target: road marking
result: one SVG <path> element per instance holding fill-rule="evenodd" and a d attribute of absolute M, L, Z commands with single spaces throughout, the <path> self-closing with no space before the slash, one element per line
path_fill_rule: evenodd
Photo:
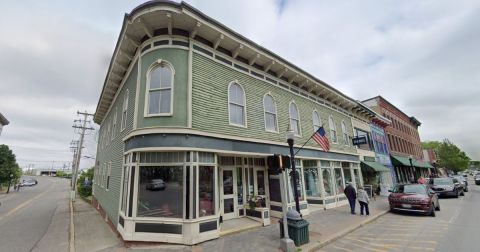
<path fill-rule="evenodd" d="M 0 221 L 6 217 L 7 217 L 19 210 L 26 206 L 35 200 L 39 198 L 52 190 L 55 184 L 51 184 L 53 185 L 47 190 L 32 198 L 24 202 L 16 207 L 12 209 L 8 212 L 2 216 L 0 216 Z"/>
<path fill-rule="evenodd" d="M 366 247 L 353 243 L 349 243 L 349 245 L 351 245 L 362 248 L 363 249 L 374 251 L 379 252 L 388 252 L 388 250 L 383 250 L 372 248 Z M 345 241 L 341 241 L 339 242 L 343 242 Z"/>
<path fill-rule="evenodd" d="M 383 248 L 387 248 L 398 247 L 401 245 L 393 244 L 382 244 L 370 242 L 363 241 L 359 239 L 349 238 L 351 237 L 347 237 L 345 238 L 354 241 L 356 241 L 367 245 L 379 247 Z"/>
<path fill-rule="evenodd" d="M 354 252 L 355 251 L 346 248 L 340 247 L 336 245 L 333 245 L 334 248 L 341 250 L 350 252 Z"/>
<path fill-rule="evenodd" d="M 428 243 L 436 244 L 439 242 L 435 241 L 431 241 L 413 240 L 402 239 L 388 238 L 380 238 L 368 237 L 364 237 L 364 239 L 368 239 L 377 241 L 384 241 L 382 240 L 389 241 L 394 241 L 407 242 L 411 242 Z M 358 238 L 362 238 L 360 237 L 358 236 Z"/>

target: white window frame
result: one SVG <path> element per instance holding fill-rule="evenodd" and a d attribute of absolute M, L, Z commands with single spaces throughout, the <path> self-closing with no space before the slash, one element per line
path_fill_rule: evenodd
<path fill-rule="evenodd" d="M 116 132 L 117 124 L 117 114 L 118 110 L 116 106 L 115 111 L 113 118 L 113 124 L 112 128 L 111 141 L 113 141 L 116 135 L 115 132 Z"/>
<path fill-rule="evenodd" d="M 322 121 L 317 111 L 315 110 L 313 110 L 312 114 L 312 118 L 313 132 L 316 132 L 322 125 Z M 318 125 L 316 124 L 315 123 L 315 115 L 318 119 Z"/>
<path fill-rule="evenodd" d="M 332 141 L 332 143 L 338 143 L 338 138 L 337 133 L 336 124 L 334 120 L 332 115 L 329 116 L 329 121 L 330 135 L 331 135 L 330 137 Z"/>
<path fill-rule="evenodd" d="M 243 87 L 237 80 L 230 82 L 228 86 L 228 105 L 227 103 L 228 109 L 228 115 L 229 125 L 238 127 L 247 128 L 247 118 L 246 113 L 247 115 L 246 96 L 245 90 Z M 232 121 L 231 120 L 230 114 L 231 116 L 230 108 L 230 104 L 233 104 L 239 106 L 243 106 L 244 113 L 243 114 L 244 120 L 244 125 L 230 122 Z M 230 89 L 233 84 L 234 84 L 238 85 L 241 89 L 243 93 L 243 104 L 239 104 L 231 102 L 230 99 Z"/>
<path fill-rule="evenodd" d="M 129 91 L 127 88 L 124 95 L 124 97 L 122 111 L 121 131 L 122 133 L 124 129 L 125 130 L 127 122 L 129 97 Z"/>
<path fill-rule="evenodd" d="M 100 183 L 100 187 L 103 188 L 104 186 L 104 175 L 103 177 L 104 173 L 105 167 L 104 168 L 105 164 L 101 164 L 100 167 L 100 179 L 101 177 Z"/>
<path fill-rule="evenodd" d="M 145 96 L 144 117 L 156 117 L 169 116 L 173 116 L 174 93 L 174 86 L 175 70 L 172 64 L 164 59 L 159 59 L 151 65 L 147 71 L 146 82 Z M 171 89 L 170 96 L 170 112 L 166 113 L 149 113 L 149 103 L 150 105 L 149 96 L 150 91 L 157 91 L 166 90 Z M 170 87 L 168 88 L 161 87 L 153 89 L 150 89 L 150 80 L 151 72 L 158 67 L 168 67 L 171 71 L 171 80 Z"/>
<path fill-rule="evenodd" d="M 297 104 L 296 105 L 295 101 L 291 101 L 288 106 L 289 120 L 289 125 L 291 130 L 293 130 L 292 124 L 292 120 L 297 120 L 298 122 L 298 134 L 295 132 L 294 131 L 295 136 L 301 137 L 302 135 L 301 125 L 300 112 L 299 112 Z M 294 105 L 297 112 L 298 117 L 297 119 L 293 119 L 291 114 L 290 111 L 290 106 L 293 105 Z"/>
<path fill-rule="evenodd" d="M 111 122 L 112 121 L 108 122 L 107 126 L 106 137 L 105 135 L 106 140 L 105 143 L 106 141 L 106 146 L 110 145 L 109 144 L 109 141 L 111 129 Z"/>
<path fill-rule="evenodd" d="M 343 140 L 344 140 L 344 144 L 347 146 L 351 146 L 349 144 L 349 137 L 346 125 L 344 120 L 342 120 L 341 124 Z"/>
<path fill-rule="evenodd" d="M 110 182 L 111 174 L 111 168 L 112 162 L 109 162 L 107 165 L 106 177 L 105 181 L 105 185 L 107 192 L 109 189 L 109 188 L 111 181 Z"/>
<path fill-rule="evenodd" d="M 264 117 L 264 121 L 265 131 L 275 133 L 279 133 L 278 126 L 278 122 L 277 109 L 276 102 L 274 98 L 271 94 L 270 92 L 269 92 L 264 95 L 263 99 Z M 267 129 L 267 123 L 266 118 L 267 113 L 273 115 L 274 115 L 275 121 L 274 119 L 274 124 L 275 130 Z M 267 111 L 266 112 L 265 99 L 268 96 L 272 99 L 273 103 L 274 113 Z"/>

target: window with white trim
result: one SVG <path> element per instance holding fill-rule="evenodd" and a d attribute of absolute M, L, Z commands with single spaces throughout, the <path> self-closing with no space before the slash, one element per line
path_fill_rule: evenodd
<path fill-rule="evenodd" d="M 334 121 L 332 116 L 330 114 L 329 119 L 329 125 L 331 138 L 332 142 L 336 143 L 337 141 L 337 136 L 336 125 Z"/>
<path fill-rule="evenodd" d="M 317 112 L 318 111 L 313 111 L 312 114 L 312 119 L 314 132 L 316 132 L 321 126 L 321 120 Z"/>
<path fill-rule="evenodd" d="M 341 124 L 343 139 L 345 145 L 348 146 L 349 146 L 349 138 L 348 133 L 345 122 L 343 121 L 342 120 Z"/>
<path fill-rule="evenodd" d="M 245 119 L 246 114 L 245 103 L 246 103 L 244 90 L 241 85 L 235 82 L 229 83 L 228 92 L 229 114 L 229 123 L 235 125 L 242 126 L 246 126 L 246 117 Z"/>
<path fill-rule="evenodd" d="M 123 105 L 122 110 L 122 116 L 121 127 L 121 131 L 122 131 L 126 128 L 127 120 L 127 114 L 129 99 L 129 91 L 128 88 L 125 92 Z"/>
<path fill-rule="evenodd" d="M 264 114 L 265 128 L 267 131 L 278 132 L 277 120 L 277 116 L 276 105 L 274 100 L 272 96 L 268 94 L 267 93 L 264 97 L 263 101 L 264 109 Z"/>
<path fill-rule="evenodd" d="M 107 168 L 106 183 L 106 190 L 110 189 L 109 188 L 111 171 L 111 167 L 112 163 L 110 162 L 109 161 Z"/>
<path fill-rule="evenodd" d="M 147 90 L 148 94 L 147 98 L 148 110 L 147 115 L 172 115 L 173 89 L 173 77 L 174 73 L 173 69 L 169 63 L 163 60 L 159 60 L 148 73 L 147 78 Z"/>
<path fill-rule="evenodd" d="M 111 128 L 111 122 L 109 122 L 107 127 L 106 138 L 106 144 L 108 147 L 110 134 Z"/>
<path fill-rule="evenodd" d="M 291 102 L 289 106 L 289 110 L 290 126 L 291 130 L 296 134 L 294 135 L 301 135 L 300 128 L 300 121 L 298 109 L 295 103 L 293 102 Z"/>
<path fill-rule="evenodd" d="M 111 139 L 112 141 L 115 137 L 117 125 L 117 108 L 115 108 L 115 112 L 113 118 L 113 123 L 112 130 Z"/>
<path fill-rule="evenodd" d="M 104 164 L 101 164 L 100 167 L 100 187 L 102 187 L 103 189 L 104 185 L 104 181 L 103 177 L 104 171 Z"/>

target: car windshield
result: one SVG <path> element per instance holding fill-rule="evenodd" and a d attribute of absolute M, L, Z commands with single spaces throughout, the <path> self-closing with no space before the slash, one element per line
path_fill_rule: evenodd
<path fill-rule="evenodd" d="M 397 193 L 416 194 L 426 194 L 426 191 L 424 186 L 419 184 L 412 184 L 410 185 L 397 185 L 399 186 L 395 187 L 394 192 Z"/>
<path fill-rule="evenodd" d="M 433 184 L 438 185 L 453 185 L 453 180 L 449 178 L 435 178 Z"/>

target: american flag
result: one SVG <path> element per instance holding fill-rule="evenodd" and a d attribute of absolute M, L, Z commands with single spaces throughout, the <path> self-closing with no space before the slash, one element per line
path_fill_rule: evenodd
<path fill-rule="evenodd" d="M 319 144 L 322 149 L 327 152 L 330 150 L 329 141 L 327 137 L 326 138 L 326 133 L 322 125 L 321 127 L 319 127 L 317 131 L 313 134 L 312 138 Z"/>

